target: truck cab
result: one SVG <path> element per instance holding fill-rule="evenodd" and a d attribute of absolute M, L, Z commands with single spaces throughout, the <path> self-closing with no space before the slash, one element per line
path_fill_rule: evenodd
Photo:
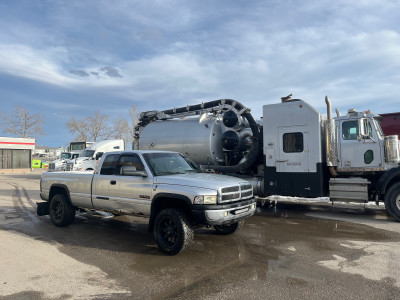
<path fill-rule="evenodd" d="M 124 150 L 125 145 L 124 144 L 124 140 L 106 140 L 98 142 L 92 144 L 83 151 L 79 157 L 73 161 L 74 165 L 73 166 L 73 171 L 93 171 L 95 170 L 100 158 L 107 152 L 120 150 Z"/>
<path fill-rule="evenodd" d="M 60 158 L 53 161 L 49 163 L 49 167 L 48 170 L 51 171 L 65 171 L 72 170 L 73 161 L 79 157 L 80 153 L 81 152 L 63 152 L 60 154 Z"/>
<path fill-rule="evenodd" d="M 358 112 L 352 109 L 344 116 L 339 116 L 335 119 L 336 127 L 338 131 L 338 149 L 339 155 L 338 172 L 378 171 L 382 171 L 393 167 L 393 161 L 385 160 L 385 138 L 377 118 L 380 116 L 367 112 Z"/>

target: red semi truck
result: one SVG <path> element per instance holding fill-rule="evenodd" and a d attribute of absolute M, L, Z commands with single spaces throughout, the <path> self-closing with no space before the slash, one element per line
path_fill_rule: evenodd
<path fill-rule="evenodd" d="M 400 112 L 396 112 L 394 113 L 389 113 L 381 114 L 379 115 L 383 118 L 380 124 L 383 132 L 386 135 L 398 135 L 400 139 Z"/>

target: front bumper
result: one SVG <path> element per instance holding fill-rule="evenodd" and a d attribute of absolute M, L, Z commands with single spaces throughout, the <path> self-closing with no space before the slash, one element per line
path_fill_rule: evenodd
<path fill-rule="evenodd" d="M 239 201 L 234 203 L 221 205 L 201 205 L 193 207 L 192 213 L 193 213 L 194 222 L 200 225 L 228 225 L 239 221 L 251 216 L 255 213 L 256 206 L 256 202 L 254 198 L 247 200 Z"/>

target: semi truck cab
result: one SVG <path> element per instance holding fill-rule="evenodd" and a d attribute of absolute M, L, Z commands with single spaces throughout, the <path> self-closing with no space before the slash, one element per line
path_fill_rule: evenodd
<path fill-rule="evenodd" d="M 350 110 L 346 116 L 334 118 L 338 130 L 339 150 L 340 163 L 338 165 L 339 171 L 343 172 L 348 171 L 376 171 L 386 169 L 386 165 L 391 163 L 385 161 L 385 153 L 384 149 L 385 145 L 384 137 L 379 122 L 375 119 L 379 116 L 369 113 L 357 112 L 353 110 Z"/>

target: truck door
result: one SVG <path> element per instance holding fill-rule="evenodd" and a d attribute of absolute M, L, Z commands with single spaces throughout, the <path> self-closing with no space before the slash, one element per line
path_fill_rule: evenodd
<path fill-rule="evenodd" d="M 381 156 L 381 147 L 375 130 L 372 130 L 372 125 L 369 119 L 356 119 L 354 120 L 343 120 L 340 125 L 340 167 L 345 169 L 364 168 L 372 168 L 374 169 L 382 167 Z M 360 137 L 361 126 L 364 126 L 364 137 Z"/>
<path fill-rule="evenodd" d="M 151 202 L 153 194 L 153 178 L 149 170 L 145 170 L 145 165 L 137 154 L 129 153 L 121 156 L 116 172 L 116 183 L 115 188 L 113 188 L 111 199 L 115 202 L 114 206 L 118 210 L 126 213 L 141 214 L 139 215 L 150 216 Z M 120 169 L 124 166 L 134 166 L 137 171 L 146 171 L 148 176 L 144 177 L 139 175 L 123 175 Z"/>
<path fill-rule="evenodd" d="M 148 177 L 136 176 L 129 176 L 121 175 L 121 170 L 122 166 L 135 166 L 137 171 L 141 171 L 145 170 L 144 165 L 137 154 L 110 154 L 105 157 L 100 173 L 94 176 L 93 185 L 93 206 L 97 209 L 103 209 L 115 211 L 119 211 L 130 214 L 136 214 L 149 215 L 152 196 L 153 177 L 147 172 L 149 175 Z"/>
<path fill-rule="evenodd" d="M 279 153 L 276 161 L 277 179 L 277 185 L 282 195 L 301 196 L 307 196 L 310 189 L 309 178 L 308 174 L 310 170 L 309 165 L 309 156 L 308 125 L 301 125 L 299 126 L 289 126 L 279 127 Z"/>
<path fill-rule="evenodd" d="M 117 183 L 116 172 L 119 162 L 120 154 L 110 154 L 105 157 L 99 174 L 95 174 L 93 177 L 92 188 L 92 204 L 95 209 L 105 209 L 114 210 L 115 204 L 111 199 Z"/>

